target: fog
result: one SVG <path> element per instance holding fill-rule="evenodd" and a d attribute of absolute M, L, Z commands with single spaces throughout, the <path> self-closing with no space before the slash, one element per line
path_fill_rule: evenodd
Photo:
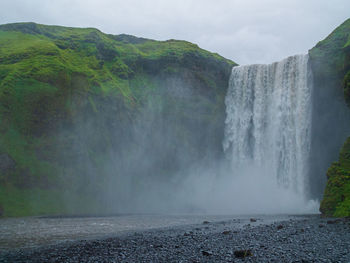
<path fill-rule="evenodd" d="M 60 134 L 62 141 L 71 138 L 68 149 L 61 149 L 60 163 L 66 168 L 61 177 L 66 190 L 63 197 L 67 210 L 73 213 L 84 211 L 101 214 L 130 213 L 159 213 L 174 214 L 178 213 L 217 214 L 318 213 L 320 191 L 307 196 L 303 190 L 281 185 L 272 172 L 269 159 L 273 156 L 265 156 L 267 166 L 253 162 L 240 167 L 233 164 L 234 156 L 225 153 L 223 149 L 225 113 L 225 106 L 209 121 L 203 102 L 209 103 L 210 96 L 201 90 L 200 84 L 190 78 L 155 76 L 153 81 L 158 83 L 161 88 L 149 94 L 146 99 L 136 111 L 130 111 L 123 102 L 105 98 L 95 102 L 98 108 L 98 113 L 92 113 L 87 104 L 80 106 L 80 114 L 75 117 L 71 125 L 62 127 Z M 326 175 L 318 174 L 311 181 L 317 184 L 317 179 Z M 309 178 L 305 178 L 304 186 L 309 185 Z M 76 101 L 81 100 L 77 94 Z"/>

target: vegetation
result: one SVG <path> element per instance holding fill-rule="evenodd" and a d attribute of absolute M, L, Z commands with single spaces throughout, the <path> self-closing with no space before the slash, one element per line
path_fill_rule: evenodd
<path fill-rule="evenodd" d="M 350 68 L 350 61 L 349 57 L 350 51 L 349 47 L 350 33 L 350 18 L 337 28 L 325 39 L 317 44 L 314 48 L 310 50 L 310 55 L 313 62 L 313 70 L 321 80 L 326 82 L 333 81 L 338 82 L 338 87 L 342 87 L 344 76 L 349 72 Z"/>
<path fill-rule="evenodd" d="M 323 199 L 321 205 L 320 209 L 323 214 L 337 216 L 350 216 L 350 138 L 348 138 L 343 147 L 340 154 L 339 162 L 334 162 L 327 172 L 327 176 L 328 180 Z"/>
<path fill-rule="evenodd" d="M 325 88 L 327 85 L 336 90 L 342 89 L 346 102 L 350 107 L 350 50 L 349 46 L 350 42 L 350 18 L 332 32 L 326 39 L 318 43 L 310 52 L 315 81 L 314 86 L 320 89 Z M 323 199 L 321 203 L 320 211 L 325 215 L 330 216 L 350 216 L 350 136 L 346 141 L 341 151 L 338 162 L 334 162 L 328 170 L 327 175 L 328 180 Z"/>
<path fill-rule="evenodd" d="M 220 56 L 201 49 L 195 44 L 178 40 L 157 41 L 126 35 L 109 35 L 92 28 L 74 28 L 40 25 L 32 22 L 0 25 L 0 216 L 18 216 L 44 214 L 93 212 L 104 209 L 96 193 L 101 190 L 103 182 L 112 176 L 107 168 L 112 162 L 125 177 L 127 172 L 120 167 L 125 167 L 126 157 L 133 156 L 139 142 L 134 131 L 140 129 L 149 134 L 149 148 L 154 151 L 161 144 L 155 139 L 160 134 L 175 133 L 176 150 L 167 145 L 162 159 L 156 162 L 164 165 L 153 165 L 147 173 L 169 176 L 185 164 L 175 152 L 182 148 L 191 153 L 188 162 L 202 160 L 209 151 L 220 153 L 220 144 L 222 129 L 225 93 L 230 72 L 235 63 Z M 155 122 L 160 131 L 151 131 L 146 124 L 146 120 Z M 67 206 L 66 198 L 75 200 L 76 207 Z M 194 129 L 204 129 L 201 138 L 194 133 Z M 183 91 L 192 95 L 186 97 L 182 96 Z M 186 86 L 188 90 L 181 90 L 179 86 Z M 161 117 L 167 114 L 167 121 Z M 141 115 L 143 122 L 139 128 Z"/>
<path fill-rule="evenodd" d="M 184 168 L 189 168 L 193 164 L 220 157 L 224 120 L 224 99 L 231 69 L 235 63 L 220 56 L 201 49 L 195 44 L 179 40 L 157 41 L 126 35 L 109 35 L 92 28 L 74 28 L 41 25 L 32 23 L 0 25 L 0 216 L 21 216 L 47 214 L 114 212 L 107 209 L 105 195 L 101 194 L 113 181 L 115 186 L 121 178 L 130 177 L 136 188 L 143 183 L 139 178 L 157 176 L 161 179 L 173 177 Z M 344 96 L 350 106 L 350 20 L 347 20 L 309 52 L 315 80 L 315 86 L 319 89 L 330 87 Z M 339 161 L 332 164 L 327 173 L 328 180 L 320 209 L 323 214 L 330 216 L 350 216 L 350 137 L 341 150 Z M 116 208 L 125 201 L 117 193 Z M 115 194 L 116 190 L 112 187 L 106 195 Z M 147 156 L 147 162 L 142 161 L 143 156 Z M 322 97 L 317 98 L 322 105 Z"/>

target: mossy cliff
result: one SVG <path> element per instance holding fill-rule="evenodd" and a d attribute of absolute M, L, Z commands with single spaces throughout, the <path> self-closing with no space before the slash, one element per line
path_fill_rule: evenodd
<path fill-rule="evenodd" d="M 38 214 L 106 212 L 108 196 L 116 194 L 112 208 L 117 208 L 126 202 L 125 195 L 117 195 L 124 190 L 118 188 L 118 183 L 129 179 L 129 184 L 137 190 L 138 185 L 143 184 L 141 177 L 158 177 L 162 180 L 172 177 L 193 164 L 220 157 L 225 111 L 224 100 L 231 68 L 236 64 L 214 53 L 208 52 L 189 42 L 173 40 L 157 41 L 125 35 L 109 35 L 92 28 L 73 28 L 39 25 L 32 22 L 0 25 L 0 215 L 17 216 Z M 117 186 L 110 186 L 112 181 Z"/>
<path fill-rule="evenodd" d="M 345 136 L 349 136 L 349 128 L 350 122 L 349 115 L 349 110 L 344 108 L 345 103 L 350 107 L 350 20 L 347 20 L 330 34 L 326 39 L 318 43 L 310 52 L 311 64 L 314 74 L 315 95 L 314 100 L 315 108 L 314 121 L 313 125 L 315 128 L 313 132 L 316 142 L 314 148 L 314 165 L 321 167 L 327 162 L 320 156 L 334 156 L 335 151 L 340 147 L 340 142 L 344 143 Z M 327 172 L 327 182 L 320 210 L 324 214 L 328 216 L 350 216 L 350 136 L 346 141 L 341 150 L 338 162 L 333 163 Z M 329 103 L 330 97 L 335 102 Z M 322 163 L 315 161 L 316 159 L 320 159 Z M 320 176 L 312 176 L 316 179 Z"/>
<path fill-rule="evenodd" d="M 168 185 L 176 186 L 181 176 L 197 166 L 210 166 L 210 161 L 221 160 L 223 154 L 221 144 L 223 139 L 225 111 L 224 99 L 231 70 L 235 63 L 220 56 L 206 51 L 191 43 L 177 40 L 157 41 L 126 35 L 109 35 L 92 28 L 73 28 L 39 25 L 32 22 L 0 25 L 0 216 L 15 216 L 70 213 L 111 213 L 128 210 L 132 205 L 152 203 L 152 198 L 166 197 L 173 194 Z M 346 104 L 350 105 L 350 20 L 347 20 L 326 38 L 310 50 L 310 63 L 314 76 L 313 110 L 310 189 L 310 197 L 318 197 L 325 187 L 320 210 L 324 215 L 341 216 L 350 216 L 350 137 L 350 111 Z M 343 144 L 338 163 L 334 162 L 339 151 Z M 146 196 L 151 199 L 139 201 Z"/>

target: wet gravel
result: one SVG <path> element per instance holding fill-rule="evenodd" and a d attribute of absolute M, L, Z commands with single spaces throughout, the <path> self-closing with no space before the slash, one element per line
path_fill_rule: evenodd
<path fill-rule="evenodd" d="M 309 216 L 307 217 L 294 217 L 288 220 L 267 224 L 258 218 L 248 219 L 241 224 L 237 224 L 237 219 L 221 222 L 203 222 L 202 224 L 139 232 L 116 237 L 94 240 L 83 240 L 76 242 L 33 249 L 25 249 L 7 252 L 0 255 L 0 262 L 193 262 L 304 262 L 342 262 L 346 263 L 350 262 L 350 219 L 328 219 L 317 216 Z"/>

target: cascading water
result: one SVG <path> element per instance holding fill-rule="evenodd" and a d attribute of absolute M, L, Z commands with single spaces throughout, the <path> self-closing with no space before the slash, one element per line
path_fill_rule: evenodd
<path fill-rule="evenodd" d="M 232 172 L 243 176 L 248 173 L 252 178 L 252 182 L 262 180 L 258 178 L 262 176 L 275 182 L 280 190 L 293 192 L 297 196 L 304 196 L 306 190 L 306 179 L 308 172 L 308 165 L 311 139 L 312 77 L 308 65 L 308 55 L 297 55 L 269 65 L 253 65 L 234 67 L 230 78 L 228 91 L 225 101 L 226 105 L 225 138 L 223 144 L 225 152 L 231 162 Z M 270 190 L 265 188 L 265 194 Z"/>
<path fill-rule="evenodd" d="M 225 102 L 226 106 L 225 135 L 223 145 L 226 156 L 229 161 L 229 168 L 226 161 L 217 160 L 215 164 L 196 166 L 191 169 L 188 176 L 182 181 L 177 200 L 185 196 L 184 203 L 189 204 L 196 209 L 216 214 L 247 214 L 314 213 L 318 211 L 319 205 L 317 201 L 308 200 L 307 189 L 309 171 L 311 140 L 312 106 L 312 76 L 307 55 L 297 55 L 269 65 L 257 65 L 233 67 Z"/>

